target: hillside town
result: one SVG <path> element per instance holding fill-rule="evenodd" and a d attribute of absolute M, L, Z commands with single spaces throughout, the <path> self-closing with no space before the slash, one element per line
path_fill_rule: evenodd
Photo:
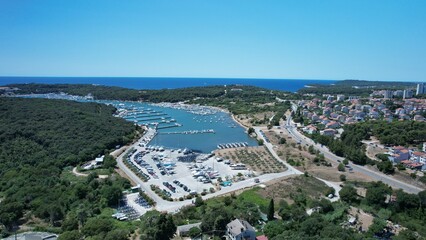
<path fill-rule="evenodd" d="M 425 121 L 426 109 L 426 99 L 421 99 L 413 98 L 413 90 L 398 90 L 394 91 L 388 90 L 374 91 L 368 98 L 362 98 L 358 96 L 351 96 L 347 97 L 344 95 L 324 95 L 322 99 L 318 97 L 311 100 L 302 100 L 297 103 L 301 109 L 300 114 L 302 118 L 301 125 L 303 125 L 303 131 L 309 134 L 317 133 L 318 132 L 322 135 L 338 137 L 342 133 L 344 125 L 371 120 L 378 120 L 382 119 L 389 122 L 396 120 L 402 121 L 406 120 Z M 425 84 L 421 83 L 417 85 L 416 95 L 425 93 Z"/>

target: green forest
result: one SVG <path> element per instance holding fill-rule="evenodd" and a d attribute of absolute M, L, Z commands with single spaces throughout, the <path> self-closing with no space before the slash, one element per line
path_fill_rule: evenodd
<path fill-rule="evenodd" d="M 310 87 L 306 87 L 299 90 L 298 93 L 303 94 L 337 94 L 356 95 L 367 96 L 375 90 L 384 90 L 382 89 L 391 90 L 403 90 L 409 88 L 413 89 L 417 86 L 415 83 L 407 82 L 396 82 L 374 81 L 352 80 L 342 80 L 344 81 L 339 81 L 332 85 L 328 85 L 316 84 Z"/>
<path fill-rule="evenodd" d="M 140 230 L 140 239 L 149 240 L 157 240 L 170 239 L 175 231 L 176 226 L 200 222 L 200 227 L 191 228 L 188 234 L 192 237 L 209 236 L 209 239 L 219 240 L 226 232 L 226 225 L 235 218 L 244 219 L 256 228 L 258 235 L 265 235 L 272 240 L 296 240 L 345 239 L 384 239 L 411 240 L 422 239 L 426 234 L 425 222 L 426 200 L 426 191 L 415 194 L 409 194 L 399 190 L 395 191 L 381 182 L 361 183 L 347 181 L 339 193 L 341 200 L 336 202 L 331 202 L 323 196 L 329 193 L 328 188 L 320 199 L 311 196 L 301 189 L 291 192 L 290 199 L 282 199 L 277 192 L 275 199 L 265 197 L 259 194 L 260 188 L 255 188 L 247 190 L 239 195 L 224 196 L 206 200 L 197 197 L 193 206 L 184 207 L 178 213 L 166 215 L 156 211 L 150 211 L 141 217 Z M 359 229 L 348 224 L 348 219 L 360 209 L 375 218 L 368 229 Z M 393 236 L 387 230 L 387 220 L 404 227 L 398 236 Z M 365 196 L 358 195 L 356 188 L 362 188 L 366 189 Z M 307 174 L 296 177 L 300 179 L 308 179 L 313 178 Z M 311 215 L 307 214 L 307 209 L 316 209 Z M 386 201 L 391 195 L 395 196 L 394 201 Z"/>
<path fill-rule="evenodd" d="M 93 174 L 86 178 L 74 180 L 64 177 L 63 173 L 66 166 L 74 166 L 84 161 L 91 160 L 100 155 L 106 154 L 118 145 L 123 145 L 133 140 L 139 129 L 133 124 L 112 116 L 115 111 L 113 107 L 101 104 L 91 103 L 83 103 L 61 100 L 11 98 L 0 98 L 0 219 L 2 236 L 8 235 L 15 227 L 29 222 L 40 221 L 51 227 L 56 232 L 84 229 L 90 223 L 89 219 L 98 215 L 108 206 L 115 206 L 121 195 L 123 189 L 130 187 L 130 183 L 121 177 L 115 176 L 101 180 Z M 86 236 L 99 235 L 94 232 L 87 232 Z M 97 239 L 105 239 L 106 233 Z M 115 231 L 113 225 L 110 230 Z"/>
<path fill-rule="evenodd" d="M 86 84 L 13 84 L 7 86 L 21 89 L 15 92 L 17 94 L 29 94 L 33 93 L 38 94 L 55 93 L 59 93 L 63 92 L 71 95 L 86 96 L 90 94 L 96 99 L 103 100 L 118 100 L 143 101 L 156 103 L 161 102 L 176 102 L 187 101 L 188 103 L 197 104 L 220 107 L 227 109 L 232 113 L 239 114 L 255 113 L 268 111 L 279 112 L 285 111 L 285 107 L 277 101 L 277 97 L 288 100 L 295 99 L 300 99 L 299 95 L 291 93 L 261 88 L 252 86 L 238 85 L 216 86 L 193 87 L 174 89 L 148 90 L 139 90 L 116 87 L 104 86 L 98 86 Z M 276 103 L 273 105 L 265 105 L 268 103 Z"/>
<path fill-rule="evenodd" d="M 20 89 L 15 94 L 32 94 L 59 93 L 63 92 L 71 95 L 86 96 L 90 93 L 95 99 L 102 100 L 130 100 L 134 101 L 139 100 L 151 102 L 175 102 L 191 100 L 198 98 L 203 98 L 212 99 L 225 96 L 226 94 L 226 98 L 256 98 L 274 100 L 277 95 L 282 96 L 283 92 L 270 90 L 257 87 L 237 85 L 217 86 L 193 87 L 174 89 L 146 90 L 139 90 L 116 87 L 98 85 L 82 84 L 12 84 L 7 86 Z M 240 89 L 243 91 L 233 91 L 236 89 Z M 258 102 L 262 100 L 257 100 Z"/>

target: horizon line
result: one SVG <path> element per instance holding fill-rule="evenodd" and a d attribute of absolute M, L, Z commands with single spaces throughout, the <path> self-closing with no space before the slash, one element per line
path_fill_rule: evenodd
<path fill-rule="evenodd" d="M 410 82 L 412 83 L 421 82 L 423 81 L 403 80 L 377 80 L 355 79 L 324 79 L 302 78 L 270 78 L 248 77 L 177 77 L 161 76 L 163 77 L 155 76 L 21 76 L 15 75 L 17 76 L 0 76 L 0 78 L 153 78 L 164 79 L 168 78 L 175 79 L 246 79 L 253 80 L 257 79 L 274 80 L 304 80 L 327 81 L 345 81 L 349 80 L 356 81 L 367 81 L 374 82 L 372 81 L 387 82 Z"/>

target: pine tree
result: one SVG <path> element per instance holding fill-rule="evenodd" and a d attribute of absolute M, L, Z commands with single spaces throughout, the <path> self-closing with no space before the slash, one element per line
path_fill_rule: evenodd
<path fill-rule="evenodd" d="M 267 217 L 269 221 L 272 220 L 274 220 L 274 211 L 275 213 L 274 206 L 274 201 L 275 200 L 271 199 L 269 204 Z"/>

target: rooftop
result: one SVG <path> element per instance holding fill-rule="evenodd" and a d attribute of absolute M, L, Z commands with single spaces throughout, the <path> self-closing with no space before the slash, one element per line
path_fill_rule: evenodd
<path fill-rule="evenodd" d="M 236 219 L 227 224 L 227 228 L 232 236 L 236 236 L 242 232 L 245 231 L 255 231 L 253 227 L 246 221 L 244 220 Z"/>

